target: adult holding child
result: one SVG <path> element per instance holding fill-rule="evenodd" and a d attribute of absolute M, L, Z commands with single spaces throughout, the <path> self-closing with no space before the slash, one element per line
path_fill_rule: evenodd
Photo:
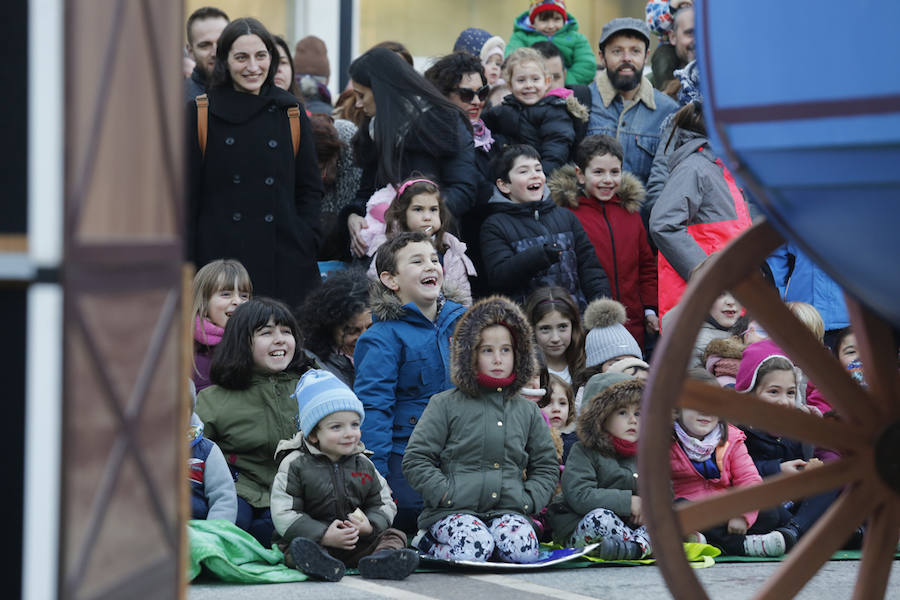
<path fill-rule="evenodd" d="M 390 184 L 397 185 L 414 171 L 430 176 L 440 187 L 454 217 L 461 218 L 475 203 L 477 174 L 474 163 L 474 149 L 470 124 L 460 109 L 446 98 L 396 53 L 384 47 L 375 47 L 354 60 L 349 67 L 352 87 L 357 98 L 356 105 L 364 110 L 366 116 L 354 141 L 355 156 L 363 171 L 361 183 L 355 203 L 343 211 L 350 235 L 351 249 L 356 256 L 365 256 L 368 248 L 359 231 L 367 227 L 364 217 L 366 202 L 376 190 Z"/>
<path fill-rule="evenodd" d="M 319 241 L 319 212 L 323 192 L 310 124 L 302 109 L 293 118 L 289 113 L 300 105 L 296 97 L 274 85 L 279 53 L 273 38 L 260 22 L 250 17 L 232 21 L 223 31 L 217 46 L 217 59 L 207 95 L 208 109 L 192 102 L 188 104 L 187 126 L 190 183 L 187 237 L 188 255 L 199 266 L 225 256 L 237 259 L 247 268 L 257 293 L 281 299 L 293 307 L 321 281 L 316 261 Z M 299 143 L 294 151 L 294 128 L 299 131 Z"/>

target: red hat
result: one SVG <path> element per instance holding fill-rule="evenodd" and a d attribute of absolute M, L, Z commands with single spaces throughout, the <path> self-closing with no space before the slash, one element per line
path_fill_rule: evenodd
<path fill-rule="evenodd" d="M 550 10 L 556 11 L 562 15 L 564 21 L 568 20 L 565 4 L 564 0 L 532 0 L 529 15 L 530 22 L 534 24 L 536 15 L 542 12 Z"/>

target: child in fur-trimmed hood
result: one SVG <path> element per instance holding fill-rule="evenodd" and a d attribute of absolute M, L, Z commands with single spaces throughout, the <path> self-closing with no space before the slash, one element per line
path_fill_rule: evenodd
<path fill-rule="evenodd" d="M 559 467 L 548 427 L 536 403 L 518 393 L 531 377 L 533 366 L 532 329 L 520 308 L 504 297 L 492 296 L 478 301 L 458 322 L 451 345 L 451 374 L 457 387 L 433 396 L 411 435 L 402 463 L 405 480 L 424 497 L 424 508 L 418 519 L 420 529 L 412 544 L 422 552 L 438 558 L 486 561 L 495 555 L 500 561 L 525 563 L 537 561 L 539 541 L 527 515 L 539 512 L 548 502 L 559 478 Z"/>
<path fill-rule="evenodd" d="M 649 536 L 644 525 L 638 486 L 636 451 L 640 431 L 639 410 L 644 384 L 642 380 L 621 376 L 624 380 L 602 374 L 594 377 L 606 378 L 609 385 L 587 400 L 577 424 L 578 440 L 570 452 L 562 478 L 562 498 L 551 505 L 554 540 L 566 546 L 582 546 L 599 541 L 601 545 L 592 554 L 607 560 L 636 559 L 649 556 L 651 552 Z"/>

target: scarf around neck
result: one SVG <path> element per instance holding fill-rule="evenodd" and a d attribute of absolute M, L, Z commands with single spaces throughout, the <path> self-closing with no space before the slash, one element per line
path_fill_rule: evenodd
<path fill-rule="evenodd" d="M 477 374 L 477 382 L 483 387 L 499 389 L 504 388 L 512 384 L 516 378 L 516 373 L 511 373 L 507 378 L 495 378 L 483 373 L 479 372 Z"/>
<path fill-rule="evenodd" d="M 712 455 L 721 440 L 721 428 L 717 426 L 713 431 L 708 434 L 701 440 L 693 437 L 684 430 L 680 423 L 676 421 L 674 427 L 675 432 L 679 442 L 690 460 L 694 462 L 704 462 Z"/>
<path fill-rule="evenodd" d="M 193 332 L 194 340 L 204 345 L 213 346 L 218 344 L 221 340 L 224 333 L 224 329 L 216 325 L 207 319 L 202 318 L 198 315 L 195 320 Z"/>
<path fill-rule="evenodd" d="M 635 455 L 637 451 L 638 442 L 632 442 L 610 435 L 611 440 L 616 453 L 624 457 L 630 457 Z"/>
<path fill-rule="evenodd" d="M 475 150 L 483 147 L 486 152 L 490 151 L 491 147 L 495 140 L 492 136 L 490 129 L 485 125 L 482 119 L 478 119 L 471 122 L 473 130 L 473 137 Z"/>

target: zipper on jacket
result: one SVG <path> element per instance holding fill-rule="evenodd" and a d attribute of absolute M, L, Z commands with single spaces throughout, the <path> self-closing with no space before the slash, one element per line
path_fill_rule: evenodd
<path fill-rule="evenodd" d="M 618 266 L 616 254 L 616 250 L 613 230 L 607 216 L 605 208 L 606 208 L 605 203 L 601 203 L 601 208 L 604 220 L 606 223 L 609 233 L 613 258 L 614 277 L 615 285 L 615 292 L 616 300 L 620 300 L 621 296 L 620 296 L 618 276 Z"/>
<path fill-rule="evenodd" d="M 342 520 L 346 519 L 350 511 L 346 505 L 346 492 L 343 480 L 340 473 L 340 464 L 332 462 L 332 475 L 334 479 L 334 485 L 336 493 L 336 499 L 335 504 L 338 511 L 338 518 Z"/>
<path fill-rule="evenodd" d="M 536 208 L 534 211 L 534 217 L 535 221 L 539 221 L 539 210 Z"/>

